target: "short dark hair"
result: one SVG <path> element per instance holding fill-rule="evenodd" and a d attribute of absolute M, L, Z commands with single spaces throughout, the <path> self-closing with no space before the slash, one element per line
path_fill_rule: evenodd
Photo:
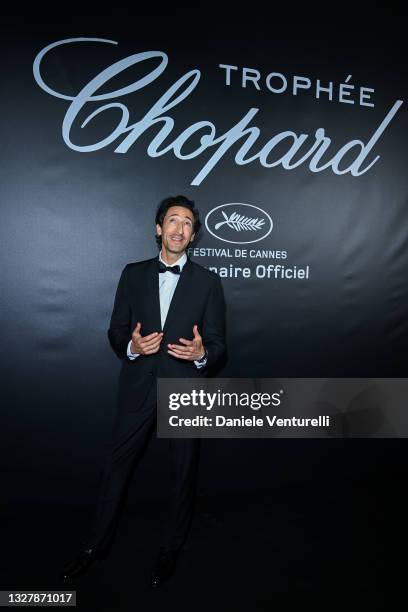
<path fill-rule="evenodd" d="M 170 207 L 175 206 L 181 206 L 190 210 L 193 214 L 193 231 L 196 239 L 202 224 L 200 223 L 199 212 L 195 205 L 194 201 L 182 195 L 172 197 L 167 197 L 160 202 L 156 212 L 155 223 L 162 227 L 165 216 Z M 156 242 L 160 250 L 162 246 L 162 237 L 156 234 Z"/>

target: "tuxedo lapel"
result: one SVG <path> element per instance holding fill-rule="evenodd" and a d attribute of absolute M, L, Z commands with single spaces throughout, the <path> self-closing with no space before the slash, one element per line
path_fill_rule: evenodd
<path fill-rule="evenodd" d="M 176 287 L 166 319 L 163 332 L 171 329 L 171 325 L 176 321 L 185 308 L 189 300 L 189 295 L 191 291 L 191 283 L 193 275 L 193 265 L 188 257 L 184 266 Z"/>
<path fill-rule="evenodd" d="M 147 271 L 146 288 L 146 303 L 149 309 L 149 320 L 151 320 L 151 329 L 157 331 L 162 329 L 161 324 L 160 306 L 159 287 L 157 258 L 150 261 Z"/>

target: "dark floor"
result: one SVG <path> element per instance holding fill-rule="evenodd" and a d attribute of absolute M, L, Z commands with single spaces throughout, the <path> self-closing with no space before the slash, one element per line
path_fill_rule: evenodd
<path fill-rule="evenodd" d="M 229 612 L 324 610 L 328 612 L 359 610 L 381 610 L 389 596 L 386 578 L 393 560 L 388 548 L 397 548 L 401 504 L 403 489 L 395 482 L 364 482 L 351 485 L 335 483 L 314 488 L 310 486 L 283 488 L 251 494 L 231 495 L 227 497 L 199 498 L 190 541 L 180 556 L 176 575 L 156 593 L 148 587 L 150 570 L 159 544 L 157 529 L 161 518 L 160 504 L 151 502 L 127 507 L 119 526 L 116 539 L 108 559 L 94 566 L 76 585 L 78 608 L 85 611 L 150 611 L 161 610 Z M 18 510 L 2 519 L 1 589 L 64 590 L 57 577 L 61 566 L 77 552 L 89 521 L 90 509 L 37 507 Z"/>

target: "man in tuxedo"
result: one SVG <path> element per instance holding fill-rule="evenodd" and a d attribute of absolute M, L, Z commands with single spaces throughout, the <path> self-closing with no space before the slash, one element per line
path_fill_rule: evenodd
<path fill-rule="evenodd" d="M 62 571 L 65 584 L 86 571 L 94 561 L 106 555 L 112 541 L 119 513 L 131 474 L 144 452 L 146 444 L 156 427 L 157 378 L 192 378 L 204 376 L 225 357 L 225 302 L 221 282 L 218 276 L 190 260 L 185 251 L 196 237 L 201 225 L 198 211 L 192 201 L 183 196 L 169 197 L 160 203 L 156 215 L 156 240 L 160 249 L 159 257 L 126 265 L 119 280 L 108 335 L 111 347 L 122 362 L 118 393 L 118 409 L 113 428 L 113 434 L 91 533 L 81 554 Z M 172 492 L 166 524 L 157 561 L 152 571 L 151 584 L 156 588 L 174 572 L 177 555 L 187 537 L 192 517 L 198 460 L 199 439 L 170 439 L 169 452 L 173 475 Z"/>

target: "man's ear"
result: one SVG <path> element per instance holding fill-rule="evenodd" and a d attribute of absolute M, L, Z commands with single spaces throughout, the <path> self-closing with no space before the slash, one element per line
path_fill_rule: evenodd
<path fill-rule="evenodd" d="M 162 229 L 160 225 L 158 224 L 156 224 L 156 232 L 158 236 L 161 236 L 162 234 Z"/>
<path fill-rule="evenodd" d="M 195 233 L 194 235 L 193 233 L 190 239 L 190 242 L 193 242 L 195 237 Z"/>

